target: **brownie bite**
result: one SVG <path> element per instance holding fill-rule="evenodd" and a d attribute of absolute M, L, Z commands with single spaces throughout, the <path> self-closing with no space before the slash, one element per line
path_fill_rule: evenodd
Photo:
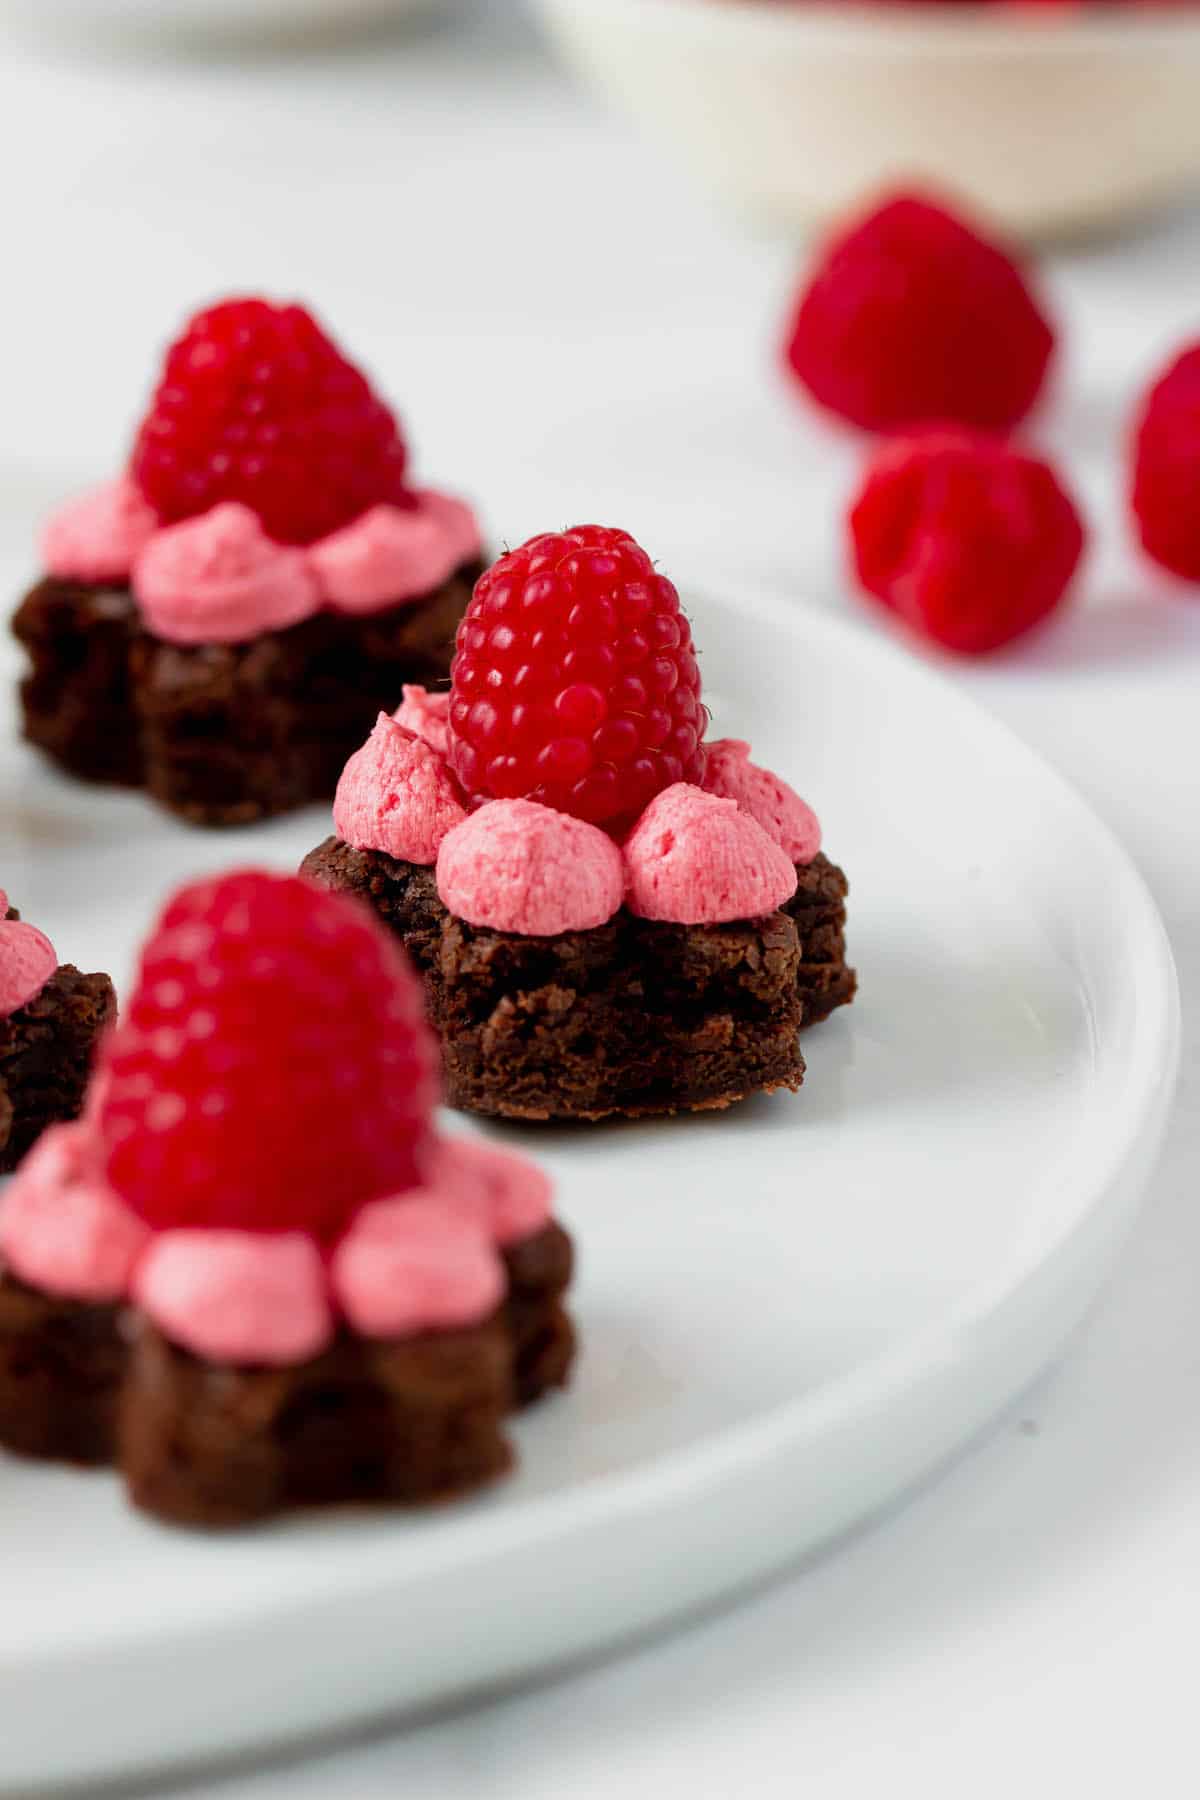
<path fill-rule="evenodd" d="M 248 823 L 332 796 L 342 767 L 381 709 L 396 706 L 405 683 L 433 684 L 447 675 L 455 630 L 481 565 L 470 560 L 426 597 L 361 618 L 327 612 L 242 644 L 174 645 L 145 629 L 132 593 L 46 577 L 24 598 L 12 625 L 30 660 L 21 688 L 23 736 L 69 773 L 83 780 L 143 788 L 165 808 L 191 823 L 213 827 Z"/>
<path fill-rule="evenodd" d="M 46 938 L 23 922 L 0 893 L 0 1173 L 10 1173 L 49 1125 L 79 1116 L 94 1050 L 102 1030 L 115 1018 L 116 1004 L 112 982 L 105 973 L 84 974 L 72 965 L 59 965 Z"/>
<path fill-rule="evenodd" d="M 68 773 L 86 781 L 138 787 L 189 823 L 239 825 L 331 796 L 341 768 L 380 710 L 397 706 L 404 683 L 436 684 L 447 677 L 456 629 L 481 568 L 479 525 L 461 500 L 412 484 L 399 426 L 360 375 L 302 308 L 232 300 L 196 316 L 170 351 L 125 474 L 59 509 L 41 534 L 45 573 L 20 604 L 12 628 L 29 661 L 20 689 L 24 737 Z"/>
<path fill-rule="evenodd" d="M 359 1502 L 417 1505 L 447 1499 L 495 1480 L 513 1465 L 506 1417 L 568 1382 L 577 1343 L 565 1302 L 573 1271 L 573 1244 L 550 1213 L 550 1184 L 534 1163 L 481 1141 L 440 1137 L 433 1121 L 436 1051 L 422 1015 L 420 987 L 387 933 L 362 910 L 296 879 L 246 872 L 179 891 L 146 947 L 126 1019 L 104 1042 L 95 1098 L 80 1121 L 50 1130 L 23 1165 L 0 1210 L 0 1446 L 29 1457 L 116 1466 L 134 1506 L 177 1524 L 220 1528 L 254 1523 L 294 1507 Z M 321 1137 L 295 1131 L 295 1118 L 322 1113 L 331 1120 Z"/>
<path fill-rule="evenodd" d="M 214 1363 L 174 1343 L 134 1307 L 61 1298 L 36 1290 L 0 1263 L 0 1445 L 28 1458 L 120 1467 L 134 1505 L 176 1523 L 209 1526 L 245 1525 L 295 1506 L 355 1502 L 423 1504 L 452 1497 L 503 1475 L 514 1461 L 504 1427 L 506 1416 L 566 1384 L 575 1351 L 575 1333 L 563 1303 L 573 1264 L 572 1240 L 553 1222 L 504 1252 L 509 1295 L 501 1308 L 475 1327 L 418 1334 L 404 1340 L 370 1341 L 344 1328 L 321 1354 L 283 1369 Z"/>
<path fill-rule="evenodd" d="M 424 979 L 428 1011 L 441 1040 L 447 1100 L 462 1110 L 520 1120 L 592 1120 L 725 1107 L 753 1092 L 800 1088 L 804 1073 L 799 1030 L 852 997 L 855 978 L 844 962 L 845 877 L 823 857 L 801 873 L 813 900 L 806 910 L 798 887 L 795 918 L 785 906 L 762 918 L 726 924 L 686 926 L 639 919 L 624 908 L 603 926 L 540 938 L 476 927 L 452 915 L 438 895 L 435 871 L 329 838 L 305 858 L 301 872 L 321 885 L 358 896 L 397 934 Z M 800 931 L 812 923 L 812 948 Z"/>
<path fill-rule="evenodd" d="M 806 1073 L 798 1034 L 853 998 L 857 981 L 845 958 L 846 876 L 821 851 L 821 828 L 811 808 L 738 739 L 705 740 L 699 664 L 676 590 L 628 534 L 597 525 L 534 537 L 483 573 L 459 631 L 448 695 L 412 687 L 345 766 L 334 800 L 335 834 L 309 853 L 300 871 L 316 884 L 363 899 L 403 943 L 424 980 L 427 1009 L 440 1039 L 447 1098 L 466 1111 L 518 1120 L 589 1121 L 724 1108 L 752 1094 L 799 1089 Z"/>

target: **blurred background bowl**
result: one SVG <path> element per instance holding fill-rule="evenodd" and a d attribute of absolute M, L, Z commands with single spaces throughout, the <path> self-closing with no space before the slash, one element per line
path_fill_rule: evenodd
<path fill-rule="evenodd" d="M 801 233 L 895 180 L 923 178 L 964 196 L 1025 237 L 1096 230 L 1200 185 L 1200 9 L 1164 10 L 779 4 L 779 0 L 536 0 L 567 57 L 661 136 L 674 141 L 713 189 L 744 215 L 766 226 Z"/>
<path fill-rule="evenodd" d="M 7 18 L 24 30 L 77 37 L 90 41 L 106 38 L 136 38 L 164 43 L 212 40 L 250 41 L 315 34 L 339 35 L 407 16 L 428 13 L 446 4 L 446 0 L 39 0 L 35 8 L 26 0 L 0 0 L 0 18 Z"/>

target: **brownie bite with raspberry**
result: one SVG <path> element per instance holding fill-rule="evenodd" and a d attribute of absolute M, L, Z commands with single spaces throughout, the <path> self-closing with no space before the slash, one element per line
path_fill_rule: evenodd
<path fill-rule="evenodd" d="M 572 1274 L 572 1244 L 550 1213 L 550 1184 L 535 1164 L 477 1139 L 443 1138 L 435 1127 L 436 1047 L 423 1017 L 421 988 L 394 940 L 363 908 L 297 879 L 249 870 L 184 888 L 170 901 L 145 947 L 126 1017 L 105 1038 L 84 1118 L 46 1133 L 0 1202 L 0 1445 L 29 1456 L 117 1466 L 134 1504 L 167 1520 L 210 1527 L 250 1523 L 294 1506 L 356 1501 L 419 1504 L 489 1483 L 512 1465 L 505 1416 L 568 1380 L 575 1334 L 562 1302 Z"/>
<path fill-rule="evenodd" d="M 106 973 L 85 974 L 72 965 L 60 965 L 50 940 L 9 906 L 7 895 L 0 890 L 0 1174 L 11 1172 L 48 1126 L 76 1118 L 80 1111 L 93 1054 L 102 1029 L 115 1018 L 116 1004 L 112 982 Z"/>
<path fill-rule="evenodd" d="M 346 766 L 334 803 L 335 835 L 309 854 L 301 871 L 317 883 L 364 898 L 402 941 L 424 978 L 428 1011 L 440 1037 L 447 1098 L 461 1109 L 523 1120 L 593 1120 L 725 1107 L 753 1092 L 799 1088 L 804 1074 L 799 1032 L 854 997 L 855 978 L 845 959 L 846 877 L 820 851 L 820 828 L 810 808 L 737 739 L 707 743 L 698 664 L 676 590 L 625 532 L 588 526 L 538 537 L 502 558 L 481 578 L 461 627 L 448 697 L 410 688 L 395 716 L 381 714 L 368 741 Z"/>
<path fill-rule="evenodd" d="M 41 536 L 45 574 L 16 611 L 13 628 L 30 661 L 20 688 L 25 737 L 81 779 L 142 787 L 173 813 L 204 826 L 243 823 L 331 796 L 344 762 L 382 707 L 395 707 L 405 682 L 432 684 L 447 675 L 456 626 L 482 564 L 478 523 L 463 501 L 413 483 L 405 441 L 392 413 L 305 309 L 256 299 L 233 299 L 196 314 L 170 349 L 125 471 L 115 480 L 70 502 L 48 521 Z"/>

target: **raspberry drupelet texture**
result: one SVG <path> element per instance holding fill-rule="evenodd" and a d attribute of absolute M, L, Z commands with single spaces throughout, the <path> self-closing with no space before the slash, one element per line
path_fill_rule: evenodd
<path fill-rule="evenodd" d="M 1155 380 L 1142 402 L 1133 444 L 1132 505 L 1142 544 L 1150 556 L 1168 570 L 1188 581 L 1200 581 L 1200 342 L 1186 347 Z"/>
<path fill-rule="evenodd" d="M 657 572 L 645 551 L 624 531 L 591 525 L 536 537 L 500 559 L 480 580 L 458 632 L 449 717 L 449 757 L 463 789 L 476 800 L 526 798 L 612 829 L 633 821 L 654 795 L 677 781 L 700 782 L 704 765 L 701 684 L 689 626 L 672 583 Z"/>
<path fill-rule="evenodd" d="M 286 877 L 249 870 L 185 887 L 170 901 L 144 949 L 135 990 L 100 1056 L 93 1104 L 112 1186 L 152 1227 L 203 1226 L 264 1231 L 300 1230 L 331 1240 L 359 1205 L 417 1185 L 436 1091 L 434 1046 L 424 1019 L 420 986 L 393 940 L 358 903 Z"/>
<path fill-rule="evenodd" d="M 1013 427 L 1028 413 L 1041 389 L 1054 346 L 1054 334 L 1011 255 L 943 206 L 919 194 L 898 194 L 828 242 L 798 300 L 786 347 L 787 363 L 818 403 L 864 429 L 884 432 L 949 420 L 996 431 Z"/>
<path fill-rule="evenodd" d="M 918 632 L 955 651 L 968 655 L 989 652 L 1034 627 L 1060 604 L 1082 553 L 1086 536 L 1079 512 L 1050 465 L 992 436 L 945 427 L 890 441 L 871 460 L 850 512 L 849 525 L 857 573 L 864 589 Z"/>
<path fill-rule="evenodd" d="M 137 434 L 130 467 L 133 478 L 161 521 L 174 522 L 206 511 L 222 501 L 240 501 L 255 512 L 268 535 L 283 543 L 308 543 L 342 527 L 376 504 L 408 505 L 406 448 L 392 413 L 304 308 L 250 298 L 230 299 L 196 315 L 168 351 L 159 385 Z"/>

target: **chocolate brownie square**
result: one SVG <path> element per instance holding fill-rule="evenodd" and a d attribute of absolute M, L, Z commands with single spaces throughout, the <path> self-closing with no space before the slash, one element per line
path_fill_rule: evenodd
<path fill-rule="evenodd" d="M 301 871 L 320 884 L 359 895 L 395 931 L 424 977 L 428 1009 L 441 1038 L 447 1097 L 464 1110 L 522 1120 L 592 1120 L 724 1107 L 756 1091 L 799 1088 L 805 1071 L 797 1037 L 810 1002 L 817 1019 L 852 996 L 855 980 L 844 959 L 845 877 L 823 855 L 802 871 L 796 900 L 766 918 L 705 927 L 645 921 L 624 910 L 597 928 L 542 939 L 472 927 L 446 911 L 431 870 L 329 839 L 306 858 Z"/>
<path fill-rule="evenodd" d="M 0 1445 L 27 1457 L 119 1466 L 135 1504 L 173 1522 L 210 1526 L 244 1525 L 291 1506 L 366 1501 L 417 1504 L 461 1493 L 503 1474 L 512 1461 L 502 1422 L 515 1405 L 528 1405 L 568 1380 L 576 1338 L 563 1301 L 573 1270 L 573 1247 L 565 1230 L 553 1223 L 504 1251 L 509 1293 L 498 1313 L 475 1328 L 419 1335 L 399 1342 L 369 1341 L 344 1330 L 324 1353 L 300 1365 L 274 1369 L 214 1365 L 171 1343 L 134 1309 L 62 1299 L 30 1288 L 10 1271 L 0 1270 Z"/>
<path fill-rule="evenodd" d="M 238 825 L 332 796 L 344 763 L 370 729 L 380 711 L 397 707 L 404 683 L 433 686 L 447 677 L 457 625 L 482 565 L 473 561 L 424 598 L 363 615 L 325 612 L 241 644 L 171 645 L 144 629 L 130 590 L 46 577 L 25 597 L 12 623 L 31 665 L 21 685 L 24 736 L 69 772 L 85 780 L 144 787 L 165 807 L 194 824 Z"/>
<path fill-rule="evenodd" d="M 60 966 L 38 995 L 0 1022 L 0 1173 L 11 1172 L 47 1126 L 79 1116 L 94 1048 L 101 1031 L 115 1017 L 116 1003 L 112 982 L 105 973 L 84 974 L 70 964 Z"/>

